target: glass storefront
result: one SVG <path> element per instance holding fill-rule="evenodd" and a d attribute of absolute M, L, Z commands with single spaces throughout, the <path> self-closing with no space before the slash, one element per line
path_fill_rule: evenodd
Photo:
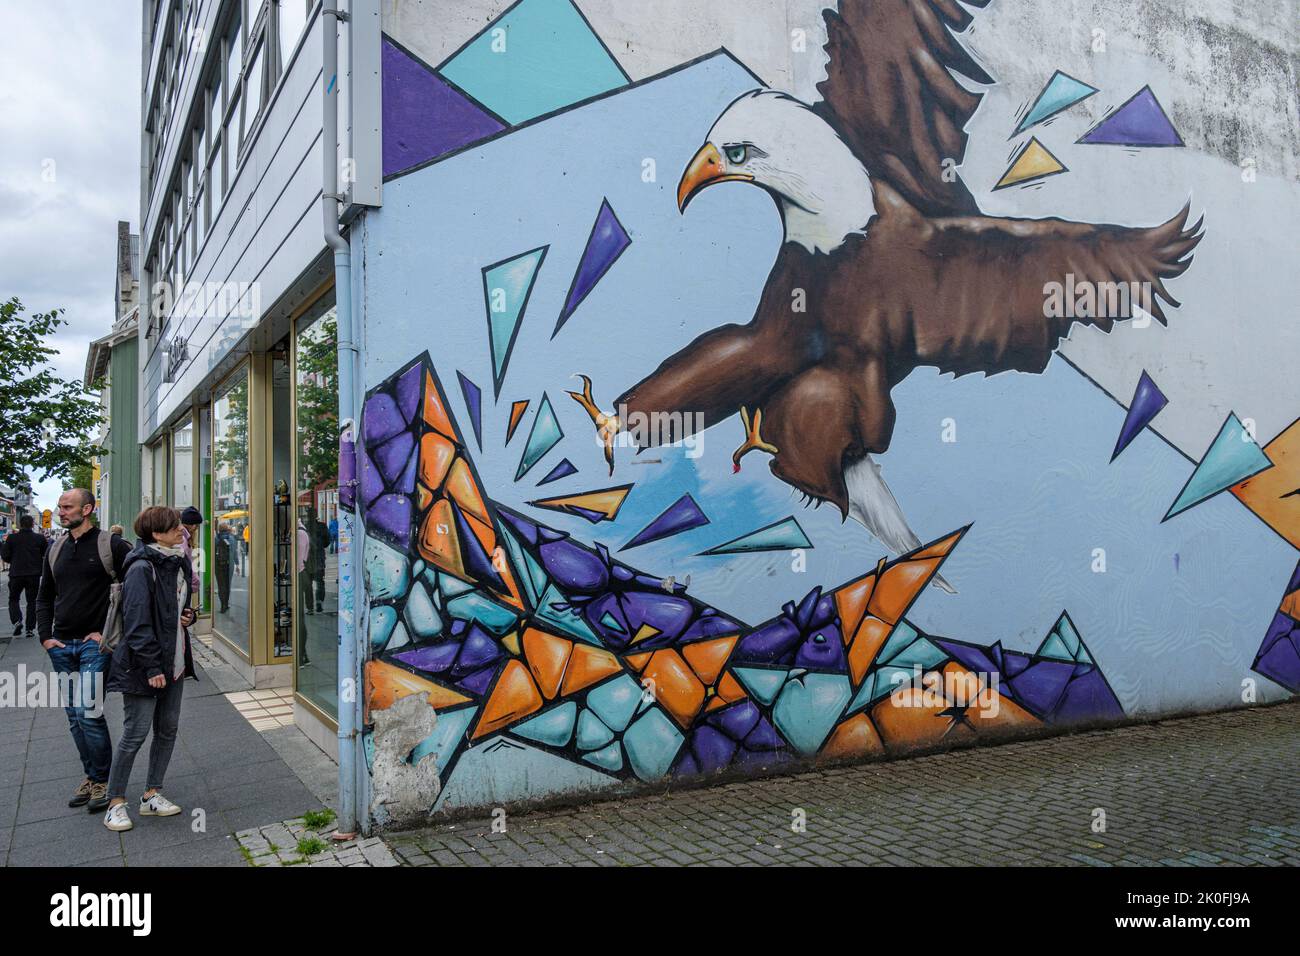
<path fill-rule="evenodd" d="M 295 646 L 296 686 L 299 695 L 330 717 L 337 721 L 338 582 L 337 528 L 338 498 L 337 488 L 338 432 L 337 395 L 337 320 L 331 295 L 299 320 L 295 336 L 296 466 L 295 482 L 297 598 Z"/>
<path fill-rule="evenodd" d="M 179 511 L 195 504 L 193 484 L 193 420 L 188 418 L 172 432 L 172 453 L 171 468 L 172 490 L 170 504 Z"/>
<path fill-rule="evenodd" d="M 213 448 L 211 513 L 216 529 L 213 551 L 216 593 L 213 621 L 214 630 L 246 654 L 250 654 L 250 617 L 251 575 L 249 523 L 251 509 L 249 455 L 249 370 L 245 366 L 224 383 L 218 391 L 212 407 Z"/>

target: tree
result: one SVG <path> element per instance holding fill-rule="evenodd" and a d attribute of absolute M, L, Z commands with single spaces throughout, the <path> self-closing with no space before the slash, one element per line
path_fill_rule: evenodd
<path fill-rule="evenodd" d="M 69 477 L 63 480 L 65 491 L 74 488 L 83 488 L 94 492 L 94 471 L 93 464 L 89 461 L 72 466 Z"/>
<path fill-rule="evenodd" d="M 74 466 L 87 465 L 104 450 L 88 442 L 88 437 L 102 421 L 99 405 L 87 397 L 79 381 L 59 379 L 47 363 L 58 351 L 46 342 L 65 322 L 59 309 L 44 313 L 25 314 L 20 300 L 15 297 L 0 303 L 0 483 L 18 485 L 26 483 L 30 472 L 40 471 L 42 480 L 53 477 L 70 479 Z"/>
<path fill-rule="evenodd" d="M 298 394 L 299 491 L 306 492 L 336 481 L 338 465 L 337 365 L 337 324 L 332 313 L 299 335 L 297 360 Z"/>

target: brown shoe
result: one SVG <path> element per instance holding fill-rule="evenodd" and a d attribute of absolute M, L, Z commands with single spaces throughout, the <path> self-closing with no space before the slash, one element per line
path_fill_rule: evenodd
<path fill-rule="evenodd" d="M 68 804 L 69 807 L 79 807 L 87 804 L 91 797 L 92 782 L 87 778 L 78 786 Z"/>
<path fill-rule="evenodd" d="M 108 806 L 109 802 L 107 791 L 107 783 L 93 782 L 90 785 L 90 792 L 89 801 L 87 804 L 87 812 L 94 813 L 105 810 Z"/>

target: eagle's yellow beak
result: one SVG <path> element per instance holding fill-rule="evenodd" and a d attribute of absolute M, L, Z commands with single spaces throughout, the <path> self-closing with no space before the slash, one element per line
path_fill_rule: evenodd
<path fill-rule="evenodd" d="M 740 181 L 753 182 L 754 176 L 742 173 L 726 173 L 723 157 L 712 143 L 705 143 L 695 155 L 682 176 L 678 190 L 679 211 L 683 212 L 690 201 L 698 192 L 715 183 L 729 181 Z"/>

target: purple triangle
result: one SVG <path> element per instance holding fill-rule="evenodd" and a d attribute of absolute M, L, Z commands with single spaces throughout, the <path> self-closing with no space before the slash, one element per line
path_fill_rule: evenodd
<path fill-rule="evenodd" d="M 484 110 L 385 36 L 382 54 L 382 166 L 385 178 L 487 137 L 506 128 L 501 121 Z"/>
<path fill-rule="evenodd" d="M 1111 458 L 1112 462 L 1168 403 L 1168 399 L 1144 370 L 1141 375 Z"/>
<path fill-rule="evenodd" d="M 479 450 L 482 451 L 481 434 L 481 389 L 458 370 L 457 374 L 465 403 L 470 415 L 473 430 Z"/>
<path fill-rule="evenodd" d="M 627 544 L 620 548 L 620 552 L 648 543 L 678 534 L 711 523 L 690 494 L 685 494 L 638 533 Z"/>
<path fill-rule="evenodd" d="M 558 333 L 576 309 L 630 244 L 631 240 L 606 199 L 601 206 L 570 288 L 564 307 L 552 334 L 552 339 Z"/>
<path fill-rule="evenodd" d="M 563 507 L 565 511 L 576 516 L 581 517 L 590 522 L 595 524 L 608 520 L 607 514 L 583 508 L 575 505 L 570 504 Z"/>
<path fill-rule="evenodd" d="M 1182 147 L 1184 143 L 1152 92 L 1150 86 L 1146 86 L 1081 137 L 1077 142 L 1083 144 L 1098 144 L 1143 147 Z"/>
<path fill-rule="evenodd" d="M 467 519 L 454 500 L 448 499 L 456 525 L 464 567 L 476 582 L 485 582 L 498 592 L 507 592 L 506 586 L 469 524 Z"/>
<path fill-rule="evenodd" d="M 1059 703 L 1048 719 L 1053 723 L 1077 723 L 1101 720 L 1115 720 L 1124 718 L 1123 708 L 1098 670 L 1092 669 L 1088 674 L 1074 678 L 1069 682 Z"/>
<path fill-rule="evenodd" d="M 564 458 L 541 479 L 538 483 L 538 487 L 577 473 L 578 469 L 571 463 L 569 459 Z"/>
<path fill-rule="evenodd" d="M 1007 680 L 1017 697 L 1035 716 L 1046 718 L 1056 705 L 1073 673 L 1074 665 L 1070 663 L 1039 659 L 1016 677 Z"/>

